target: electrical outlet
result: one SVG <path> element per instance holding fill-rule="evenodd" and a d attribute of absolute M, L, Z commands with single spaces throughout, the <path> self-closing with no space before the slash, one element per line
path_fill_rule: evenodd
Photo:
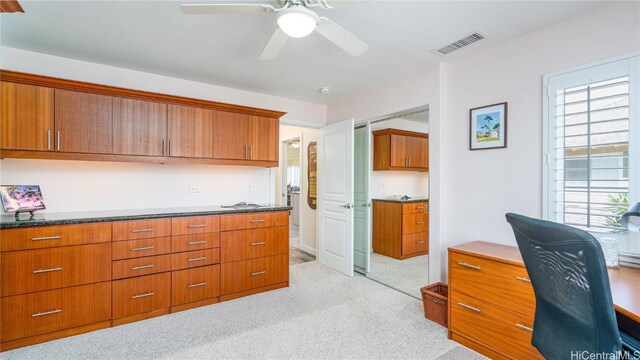
<path fill-rule="evenodd" d="M 385 189 L 385 185 L 386 184 L 382 183 L 380 185 L 381 190 L 384 190 Z"/>
<path fill-rule="evenodd" d="M 190 185 L 189 188 L 189 193 L 200 193 L 201 191 L 200 186 L 198 185 Z"/>
<path fill-rule="evenodd" d="M 254 184 L 250 184 L 248 187 L 248 192 L 256 192 L 256 185 Z"/>

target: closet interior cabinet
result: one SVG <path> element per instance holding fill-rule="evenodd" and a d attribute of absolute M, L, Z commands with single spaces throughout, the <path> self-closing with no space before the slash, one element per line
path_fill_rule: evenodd
<path fill-rule="evenodd" d="M 385 129 L 372 132 L 374 139 L 374 171 L 428 171 L 428 155 L 429 149 L 428 138 L 428 134 L 392 129 Z"/>
<path fill-rule="evenodd" d="M 125 155 L 158 156 L 165 156 L 166 147 L 167 121 L 167 105 L 163 103 L 115 97 L 113 100 L 113 153 Z"/>
<path fill-rule="evenodd" d="M 214 152 L 214 120 L 215 110 L 185 106 L 169 105 L 168 112 L 168 142 L 167 155 L 171 157 L 202 158 L 213 158 Z M 229 134 L 226 136 L 233 136 Z"/>

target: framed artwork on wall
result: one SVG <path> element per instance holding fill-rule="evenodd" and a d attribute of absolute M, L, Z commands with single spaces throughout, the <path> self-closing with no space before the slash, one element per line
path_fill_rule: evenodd
<path fill-rule="evenodd" d="M 476 150 L 502 148 L 506 148 L 507 144 L 507 102 L 470 109 L 470 139 L 469 137 L 470 150 Z"/>

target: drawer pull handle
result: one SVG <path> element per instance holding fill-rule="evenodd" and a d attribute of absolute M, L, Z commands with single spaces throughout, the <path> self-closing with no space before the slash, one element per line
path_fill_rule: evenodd
<path fill-rule="evenodd" d="M 416 222 L 416 224 L 424 224 L 424 222 L 423 221 L 420 221 Z"/>
<path fill-rule="evenodd" d="M 480 309 L 466 304 L 461 302 L 458 302 L 458 305 L 464 308 L 471 310 L 475 312 L 480 313 L 481 311 Z"/>
<path fill-rule="evenodd" d="M 416 206 L 416 209 L 424 209 L 424 206 Z"/>
<path fill-rule="evenodd" d="M 192 288 L 199 287 L 207 285 L 207 283 L 205 282 L 200 282 L 202 283 L 197 283 L 188 285 L 188 288 Z"/>
<path fill-rule="evenodd" d="M 207 226 L 206 224 L 195 224 L 191 225 L 188 225 L 187 228 L 203 228 Z"/>
<path fill-rule="evenodd" d="M 33 236 L 32 241 L 51 240 L 60 239 L 63 237 L 60 235 L 56 235 L 54 236 L 50 236 L 38 237 L 34 237 Z"/>
<path fill-rule="evenodd" d="M 516 327 L 518 327 L 518 328 L 529 332 L 533 332 L 533 329 L 524 325 L 517 323 L 516 322 Z"/>
<path fill-rule="evenodd" d="M 255 276 L 259 275 L 266 274 L 266 271 L 257 271 L 259 272 L 255 272 L 251 273 L 251 276 Z"/>
<path fill-rule="evenodd" d="M 531 280 L 525 277 L 523 277 L 517 276 L 516 278 L 517 280 L 529 283 L 531 283 Z"/>
<path fill-rule="evenodd" d="M 187 242 L 187 245 L 194 245 L 205 244 L 208 242 L 204 240 L 200 240 L 202 241 L 197 241 Z"/>
<path fill-rule="evenodd" d="M 156 229 L 152 228 L 146 228 L 144 229 L 135 229 L 130 231 L 133 233 L 139 233 L 148 232 L 152 232 Z"/>
<path fill-rule="evenodd" d="M 154 292 L 150 292 L 148 293 L 137 295 L 132 296 L 131 298 L 134 299 L 145 298 L 143 297 L 153 296 L 154 294 Z"/>
<path fill-rule="evenodd" d="M 416 244 L 422 244 L 426 241 L 417 241 Z"/>
<path fill-rule="evenodd" d="M 148 247 L 132 248 L 131 251 L 139 251 L 150 250 L 156 248 L 153 246 L 146 246 Z"/>
<path fill-rule="evenodd" d="M 32 314 L 32 317 L 39 317 L 41 316 L 50 315 L 62 312 L 62 310 L 60 309 L 55 309 L 55 310 L 43 312 Z"/>
<path fill-rule="evenodd" d="M 252 223 L 261 223 L 267 221 L 264 219 L 253 219 L 249 221 Z"/>
<path fill-rule="evenodd" d="M 194 258 L 190 258 L 186 261 L 191 262 L 204 260 L 208 257 L 205 256 L 201 256 L 203 257 Z"/>
<path fill-rule="evenodd" d="M 55 267 L 57 268 L 41 269 L 32 271 L 33 274 L 47 273 L 50 272 L 60 271 L 63 269 L 60 267 Z"/>
<path fill-rule="evenodd" d="M 481 270 L 481 267 L 479 266 L 473 265 L 463 262 L 458 262 L 459 265 L 465 267 L 470 268 L 476 270 Z"/>
<path fill-rule="evenodd" d="M 263 241 L 264 242 L 255 242 L 249 244 L 252 246 L 259 246 L 264 245 L 267 243 Z"/>
<path fill-rule="evenodd" d="M 153 264 L 147 264 L 149 265 L 145 265 L 133 267 L 132 266 L 131 270 L 139 270 L 143 269 L 152 268 L 156 265 Z"/>

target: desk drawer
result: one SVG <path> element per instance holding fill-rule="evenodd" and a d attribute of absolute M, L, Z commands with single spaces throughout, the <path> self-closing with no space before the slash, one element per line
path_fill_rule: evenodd
<path fill-rule="evenodd" d="M 116 261 L 113 262 L 112 271 L 113 279 L 119 279 L 145 275 L 163 272 L 171 270 L 171 254 L 162 255 Z"/>
<path fill-rule="evenodd" d="M 542 359 L 541 354 L 530 345 L 532 334 L 530 330 L 533 326 L 533 316 L 528 316 L 505 309 L 451 290 L 450 294 L 451 310 L 451 319 L 450 330 L 460 333 L 504 354 L 520 359 Z"/>
<path fill-rule="evenodd" d="M 0 340 L 4 342 L 36 335 L 108 320 L 111 318 L 111 283 L 106 281 L 101 283 L 67 288 L 63 289 L 40 292 L 31 294 L 7 297 L 1 299 L 1 321 L 0 325 L 2 329 Z"/>
<path fill-rule="evenodd" d="M 288 226 L 269 227 L 268 228 L 223 232 L 221 236 L 221 262 L 227 262 L 236 261 L 288 253 L 289 249 Z"/>
<path fill-rule="evenodd" d="M 113 283 L 113 318 L 117 319 L 137 314 L 145 313 L 165 308 L 169 308 L 171 300 L 171 273 L 158 274 L 115 281 Z"/>
<path fill-rule="evenodd" d="M 403 214 L 414 213 L 428 213 L 428 203 L 426 202 L 421 202 L 419 203 L 408 203 L 402 204 L 402 212 Z"/>
<path fill-rule="evenodd" d="M 33 292 L 111 280 L 111 243 L 96 244 L 45 249 L 17 251 L 0 254 L 1 260 L 1 295 L 5 296 L 23 294 Z"/>
<path fill-rule="evenodd" d="M 212 232 L 214 233 L 193 234 L 189 235 L 171 236 L 171 251 L 175 253 L 180 252 L 213 248 L 220 246 L 220 232 Z"/>
<path fill-rule="evenodd" d="M 450 289 L 472 296 L 479 297 L 492 304 L 508 308 L 533 318 L 535 309 L 535 300 L 532 286 L 528 280 L 528 275 L 525 268 L 510 265 L 454 252 L 450 252 Z"/>
<path fill-rule="evenodd" d="M 221 224 L 220 222 L 221 231 L 237 230 L 288 225 L 288 211 L 279 211 L 277 212 L 263 212 L 232 215 L 225 215 L 221 216 Z"/>
<path fill-rule="evenodd" d="M 424 213 L 413 213 L 411 214 L 404 214 L 402 217 L 402 234 L 409 234 L 423 232 L 428 232 L 428 214 Z"/>
<path fill-rule="evenodd" d="M 216 264 L 220 262 L 220 252 L 219 248 L 209 249 L 172 254 L 172 270 L 177 270 L 190 268 L 208 265 Z"/>
<path fill-rule="evenodd" d="M 182 235 L 206 233 L 219 231 L 220 227 L 220 216 L 198 216 L 196 217 L 188 217 L 172 218 L 172 235 Z"/>
<path fill-rule="evenodd" d="M 140 220 L 116 222 L 113 223 L 113 241 L 131 240 L 138 239 L 160 237 L 171 236 L 171 219 L 153 219 L 151 220 Z"/>
<path fill-rule="evenodd" d="M 111 223 L 92 223 L 90 224 L 82 224 L 51 226 L 42 226 L 22 228 L 4 229 L 0 230 L 0 251 L 9 251 L 77 245 L 107 242 L 111 242 Z"/>
<path fill-rule="evenodd" d="M 216 297 L 220 295 L 220 265 L 212 265 L 210 266 L 200 267 L 191 269 L 176 271 L 172 272 L 172 306 L 184 304 L 211 298 Z"/>
<path fill-rule="evenodd" d="M 161 238 L 154 238 L 116 242 L 112 243 L 113 254 L 113 260 L 117 260 L 142 257 L 171 253 L 171 237 L 163 237 Z"/>
<path fill-rule="evenodd" d="M 428 250 L 428 234 L 426 231 L 417 233 L 402 235 L 402 246 L 401 251 L 402 255 L 406 255 L 416 253 L 423 252 Z"/>
<path fill-rule="evenodd" d="M 288 258 L 288 254 L 280 255 L 222 264 L 221 267 L 221 293 L 225 295 L 269 285 L 288 281 L 288 273 L 289 269 Z"/>

